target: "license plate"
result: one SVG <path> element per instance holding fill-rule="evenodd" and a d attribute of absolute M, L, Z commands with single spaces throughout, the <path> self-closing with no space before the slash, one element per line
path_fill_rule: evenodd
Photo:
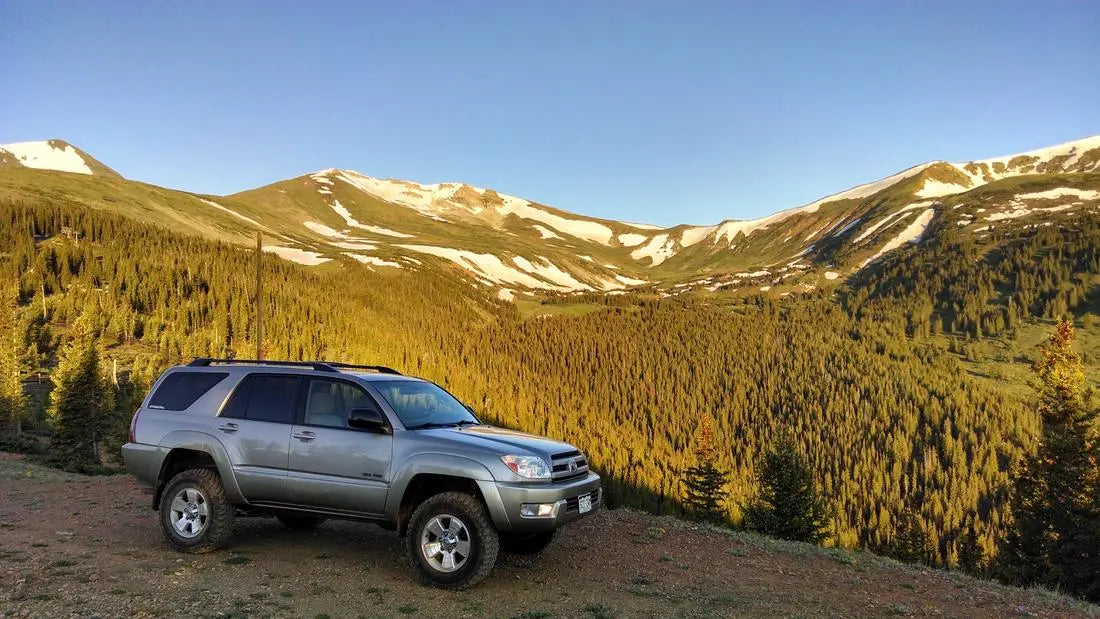
<path fill-rule="evenodd" d="M 579 497 L 578 507 L 579 513 L 583 514 L 588 512 L 592 510 L 592 499 L 591 495 L 583 495 Z"/>

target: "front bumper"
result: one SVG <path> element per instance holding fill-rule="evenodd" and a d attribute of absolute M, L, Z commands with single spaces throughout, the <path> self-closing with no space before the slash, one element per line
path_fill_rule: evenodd
<path fill-rule="evenodd" d="M 527 483 L 487 482 L 482 487 L 482 493 L 485 498 L 498 530 L 513 532 L 532 532 L 553 530 L 573 521 L 596 513 L 603 502 L 600 476 L 590 471 L 585 477 L 558 483 Z M 550 515 L 538 517 L 525 517 L 521 515 L 521 507 L 525 504 L 553 504 Z M 591 510 L 583 513 L 579 510 L 582 496 L 591 499 Z"/>

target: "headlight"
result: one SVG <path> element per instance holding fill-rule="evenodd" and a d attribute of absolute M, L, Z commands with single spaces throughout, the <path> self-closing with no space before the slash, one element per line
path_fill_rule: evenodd
<path fill-rule="evenodd" d="M 505 455 L 500 458 L 507 467 L 519 476 L 530 479 L 551 479 L 551 470 L 547 463 L 541 458 L 534 456 Z"/>

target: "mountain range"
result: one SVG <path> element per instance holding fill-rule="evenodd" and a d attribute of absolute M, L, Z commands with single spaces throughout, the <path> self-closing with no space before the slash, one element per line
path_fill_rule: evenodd
<path fill-rule="evenodd" d="M 94 323 L 103 361 L 118 364 L 119 394 L 108 435 L 125 441 L 132 405 L 162 368 L 196 357 L 247 357 L 338 360 L 387 365 L 443 384 L 494 424 L 549 435 L 582 446 L 605 479 L 608 503 L 679 514 L 682 472 L 696 463 L 694 448 L 703 419 L 712 421 L 718 465 L 729 472 L 728 517 L 739 523 L 742 506 L 755 495 L 758 458 L 784 433 L 794 436 L 835 512 L 830 534 L 838 545 L 889 551 L 914 521 L 929 534 L 929 563 L 956 565 L 959 539 L 970 530 L 990 557 L 1008 527 L 1004 499 L 1013 469 L 1034 447 L 1041 427 L 1028 384 L 1037 349 L 1058 319 L 1074 320 L 1087 381 L 1100 385 L 1100 217 L 1100 136 L 1015 155 L 959 163 L 931 162 L 760 219 L 664 227 L 594 218 L 462 183 L 418 184 L 329 168 L 224 197 L 181 191 L 124 178 L 79 148 L 59 140 L 0 146 L 0 277 L 7 295 L 15 354 L 26 376 L 54 376 L 81 316 Z M 48 387 L 37 388 L 27 425 L 48 433 Z M 258 231 L 270 258 L 263 263 L 263 295 L 256 305 L 253 249 Z"/>
<path fill-rule="evenodd" d="M 726 220 L 707 226 L 680 225 L 665 227 L 588 217 L 526 199 L 458 182 L 428 184 L 372 177 L 352 170 L 327 169 L 227 196 L 197 194 L 127 179 L 63 139 L 0 145 L 0 197 L 18 200 L 62 199 L 160 224 L 173 230 L 244 245 L 253 245 L 256 231 L 264 234 L 264 250 L 284 259 L 323 270 L 358 264 L 370 269 L 441 269 L 494 289 L 501 298 L 562 293 L 617 293 L 640 288 L 665 296 L 692 290 L 760 291 L 778 295 L 809 291 L 843 280 L 896 250 L 918 244 L 928 227 L 949 219 L 964 233 L 984 237 L 1010 228 L 1049 225 L 1060 217 L 1100 209 L 1100 135 L 1032 151 L 960 163 L 931 161 L 760 219 Z"/>

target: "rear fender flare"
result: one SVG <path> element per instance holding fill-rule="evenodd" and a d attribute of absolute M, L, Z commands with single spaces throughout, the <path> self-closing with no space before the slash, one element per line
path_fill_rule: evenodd
<path fill-rule="evenodd" d="M 230 500 L 235 503 L 247 503 L 239 488 L 233 472 L 233 468 L 226 449 L 218 439 L 208 434 L 191 430 L 181 430 L 169 433 L 160 442 L 160 446 L 169 451 L 173 449 L 188 449 L 208 454 L 214 460 L 222 484 Z M 158 475 L 157 484 L 158 488 L 169 480 L 159 479 L 163 475 L 164 467 L 162 462 L 161 471 Z"/>

